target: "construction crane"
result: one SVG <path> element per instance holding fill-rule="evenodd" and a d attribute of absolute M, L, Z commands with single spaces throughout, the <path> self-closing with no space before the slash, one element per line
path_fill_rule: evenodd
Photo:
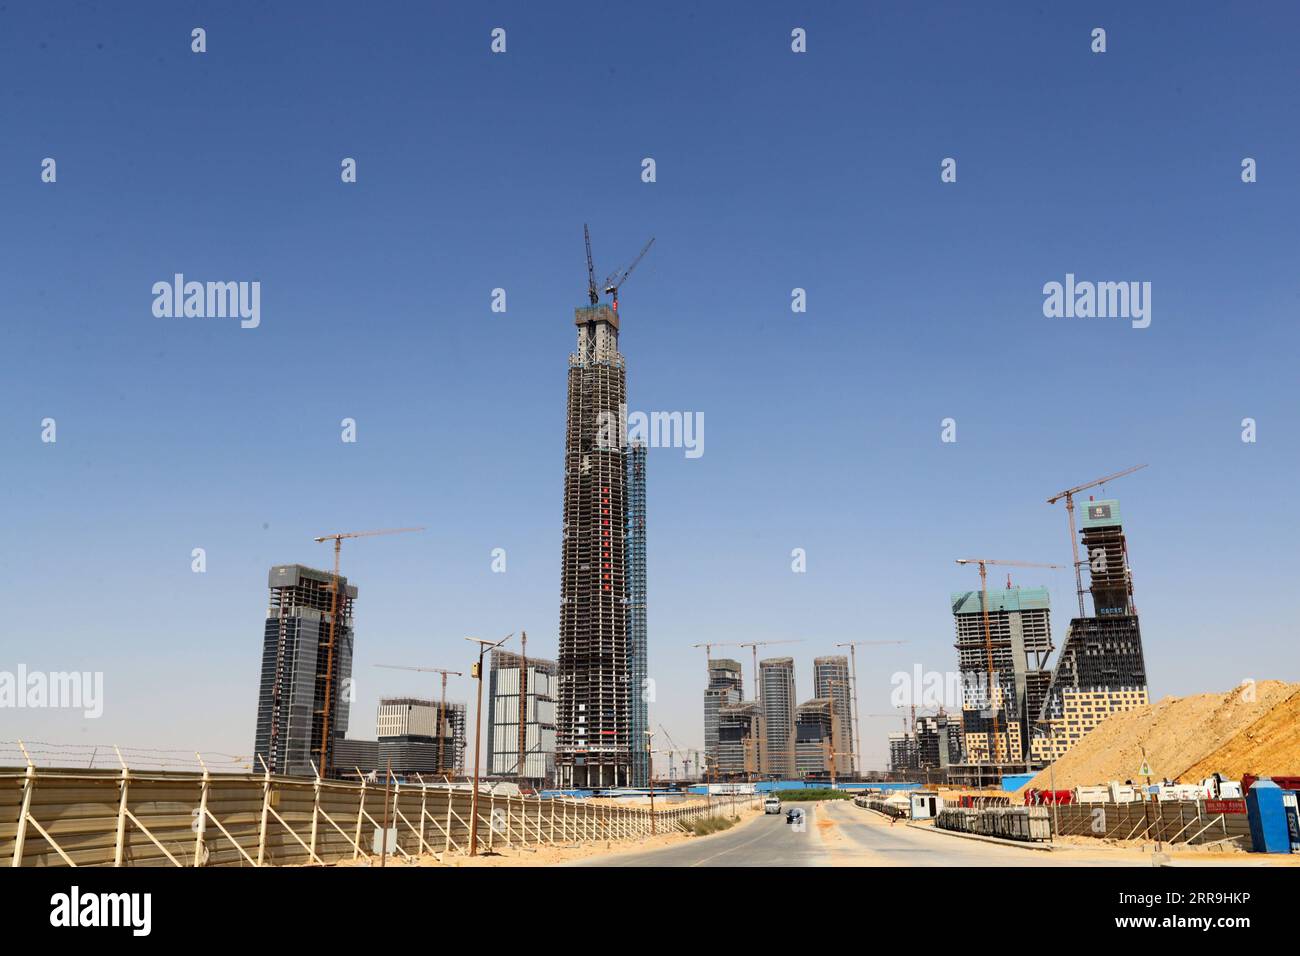
<path fill-rule="evenodd" d="M 596 284 L 588 225 L 584 223 L 584 236 L 586 251 L 588 278 L 588 292 L 590 304 L 593 306 L 597 305 L 599 301 L 598 289 Z"/>
<path fill-rule="evenodd" d="M 438 773 L 442 776 L 445 772 L 445 765 L 444 754 L 449 728 L 446 722 L 447 706 L 447 682 L 448 676 L 463 676 L 463 672 L 457 672 L 446 669 L 433 667 L 381 664 L 376 664 L 375 667 L 421 672 L 437 673 L 441 675 L 441 696 L 437 718 L 438 752 Z"/>
<path fill-rule="evenodd" d="M 655 241 L 655 237 L 651 237 L 631 264 L 619 276 L 618 269 L 606 279 L 604 291 L 606 295 L 612 295 L 613 299 L 612 304 L 613 309 L 616 313 L 618 309 L 618 291 L 648 251 Z"/>
<path fill-rule="evenodd" d="M 734 642 L 708 642 L 704 643 L 697 643 L 690 646 L 697 648 L 704 648 L 706 651 L 706 662 L 711 662 L 711 648 L 721 646 L 750 646 Z"/>
<path fill-rule="evenodd" d="M 959 565 L 978 564 L 981 583 L 981 600 L 983 615 L 983 627 L 985 639 L 988 702 L 992 718 L 992 734 L 989 751 L 993 764 L 1000 762 L 999 753 L 1001 746 L 997 708 L 994 698 L 994 674 L 993 651 L 988 610 L 987 569 L 988 565 L 1057 569 L 1058 565 L 1005 560 L 964 558 L 955 560 Z"/>
<path fill-rule="evenodd" d="M 527 688 L 528 666 L 526 647 L 527 640 L 526 631 L 521 631 L 521 658 L 519 670 L 517 759 L 515 770 L 522 779 L 525 772 L 527 712 Z"/>
<path fill-rule="evenodd" d="M 857 751 L 862 745 L 859 716 L 860 704 L 858 697 L 858 684 L 856 676 L 856 646 L 902 645 L 908 642 L 896 640 L 894 641 L 857 641 L 837 643 L 835 647 L 850 647 L 852 696 L 851 701 L 855 743 L 854 752 L 852 756 L 852 768 L 854 772 L 858 772 L 858 758 Z"/>
<path fill-rule="evenodd" d="M 689 774 L 689 768 L 692 754 L 694 754 L 698 765 L 698 750 L 679 748 L 669 733 L 663 725 L 659 723 L 659 728 L 669 742 L 671 749 L 666 751 L 669 755 L 670 782 L 673 778 L 674 768 L 673 759 L 674 755 L 682 755 L 682 777 L 684 781 Z"/>
<path fill-rule="evenodd" d="M 766 733 L 765 716 L 763 712 L 761 688 L 758 669 L 757 651 L 759 647 L 792 643 L 802 643 L 804 639 L 783 639 L 783 640 L 748 642 L 739 642 L 736 646 L 752 648 L 753 658 L 754 689 L 759 721 L 759 744 L 756 750 L 756 758 L 759 765 L 756 772 L 761 773 L 764 764 L 763 751 L 766 746 Z"/>
<path fill-rule="evenodd" d="M 1130 474 L 1147 467 L 1147 464 L 1142 464 L 1063 491 L 1046 500 L 1048 504 L 1054 504 L 1064 497 L 1069 521 L 1070 534 L 1073 552 L 1073 563 L 1080 618 L 1085 616 L 1084 590 L 1082 585 L 1081 566 L 1075 520 L 1074 494 Z"/>
<path fill-rule="evenodd" d="M 329 638 L 325 675 L 324 698 L 324 708 L 322 714 L 322 730 L 319 763 L 323 775 L 328 778 L 332 769 L 333 748 L 329 746 L 329 729 L 332 690 L 336 624 L 339 600 L 340 564 L 341 541 L 346 538 L 356 538 L 422 531 L 423 527 L 403 528 L 329 534 L 315 537 L 313 541 L 320 543 L 333 540 L 334 544 L 334 557 Z"/>
<path fill-rule="evenodd" d="M 892 719 L 901 716 L 903 732 L 908 733 L 908 716 L 905 710 L 900 714 L 890 713 L 869 713 L 862 715 L 871 718 L 888 718 Z"/>
<path fill-rule="evenodd" d="M 706 643 L 696 643 L 691 646 L 698 648 L 704 648 L 706 651 L 706 668 L 711 668 L 711 651 L 713 647 L 726 647 L 730 646 L 741 647 L 750 645 L 734 642 L 708 642 Z"/>

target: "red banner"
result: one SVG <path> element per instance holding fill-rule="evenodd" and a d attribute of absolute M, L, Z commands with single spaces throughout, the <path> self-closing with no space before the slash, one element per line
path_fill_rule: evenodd
<path fill-rule="evenodd" d="M 1225 799 L 1223 800 L 1207 800 L 1205 805 L 1206 813 L 1211 814 L 1230 814 L 1243 815 L 1247 813 L 1245 799 Z"/>

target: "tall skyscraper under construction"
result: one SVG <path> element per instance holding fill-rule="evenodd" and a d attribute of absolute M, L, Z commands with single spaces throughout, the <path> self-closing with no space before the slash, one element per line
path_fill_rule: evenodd
<path fill-rule="evenodd" d="M 814 698 L 831 700 L 833 707 L 833 737 L 831 741 L 835 754 L 835 773 L 842 775 L 850 773 L 853 768 L 854 741 L 851 703 L 849 662 L 847 656 L 836 655 L 814 658 Z"/>
<path fill-rule="evenodd" d="M 345 737 L 348 728 L 353 646 L 353 605 L 358 592 L 344 577 L 339 579 L 338 618 L 331 655 L 330 640 L 330 619 L 333 597 L 331 573 L 294 564 L 273 567 L 269 573 L 270 602 L 264 627 L 262 665 L 254 749 L 254 768 L 261 770 L 260 756 L 274 774 L 313 777 L 313 761 L 323 775 L 330 764 L 334 742 Z"/>
<path fill-rule="evenodd" d="M 743 680 L 741 664 L 733 659 L 709 659 L 708 664 L 708 684 L 704 692 L 704 737 L 706 760 L 717 768 L 719 760 L 718 745 L 721 707 L 741 703 L 743 699 Z"/>
<path fill-rule="evenodd" d="M 760 660 L 759 665 L 761 770 L 763 774 L 785 779 L 794 778 L 796 771 L 796 711 L 794 661 L 789 657 Z"/>
<path fill-rule="evenodd" d="M 648 710 L 649 686 L 648 679 L 648 643 L 646 609 L 646 472 L 647 448 L 642 442 L 630 442 L 627 447 L 625 457 L 628 496 L 627 533 L 628 630 L 631 660 L 630 671 L 632 766 L 632 786 L 647 787 L 651 780 L 650 755 L 643 742 L 649 729 Z"/>
<path fill-rule="evenodd" d="M 1089 571 L 1094 615 L 1072 620 L 1040 711 L 1030 753 L 1039 761 L 1052 761 L 1060 757 L 1110 714 L 1144 705 L 1149 701 L 1143 651 L 1126 544 L 1118 500 L 1089 501 L 1082 515 L 1081 535 Z"/>
<path fill-rule="evenodd" d="M 718 757 L 714 774 L 724 779 L 753 776 L 759 766 L 758 725 L 759 725 L 758 706 L 754 700 L 720 705 L 718 717 Z"/>
<path fill-rule="evenodd" d="M 495 776 L 525 780 L 537 786 L 548 786 L 555 777 L 555 701 L 553 696 L 556 664 L 552 661 L 528 657 L 526 667 L 522 655 L 496 648 L 491 654 L 487 741 L 487 771 Z M 524 681 L 521 701 L 521 676 Z"/>
<path fill-rule="evenodd" d="M 577 349 L 569 358 L 558 672 L 556 768 L 560 787 L 615 787 L 649 783 L 645 559 L 645 446 L 627 443 L 625 362 L 618 349 L 619 319 L 617 290 L 632 269 L 605 285 L 613 304 L 599 304 L 588 243 L 589 305 L 575 310 Z"/>
<path fill-rule="evenodd" d="M 1049 594 L 1046 588 L 1012 588 L 987 590 L 988 634 L 986 639 L 984 593 L 980 590 L 952 593 L 951 598 L 963 690 L 962 715 L 964 749 L 971 763 L 1023 763 L 1029 747 L 1029 727 L 1042 701 L 1050 674 L 1044 667 L 1052 649 Z M 989 682 L 989 647 L 991 643 L 993 681 Z"/>
<path fill-rule="evenodd" d="M 800 778 L 829 776 L 831 770 L 832 730 L 831 699 L 819 697 L 796 706 L 795 729 L 795 775 Z"/>

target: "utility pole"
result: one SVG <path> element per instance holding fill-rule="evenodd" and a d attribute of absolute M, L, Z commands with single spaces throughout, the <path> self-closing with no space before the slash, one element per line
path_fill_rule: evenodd
<path fill-rule="evenodd" d="M 319 754 L 319 763 L 324 777 L 329 778 L 332 768 L 333 751 L 329 739 L 337 618 L 339 610 L 341 539 L 397 534 L 424 530 L 423 527 L 404 528 L 328 534 L 313 538 L 317 544 L 332 540 L 334 561 L 331 588 L 332 594 L 328 645 L 327 652 L 322 720 L 321 744 Z"/>
<path fill-rule="evenodd" d="M 482 698 L 482 679 L 483 659 L 486 652 L 504 644 L 513 635 L 512 633 L 496 642 L 470 637 L 464 639 L 479 645 L 478 660 L 472 667 L 472 677 L 478 682 L 477 697 L 474 754 L 474 771 L 471 810 L 470 843 L 469 856 L 477 856 L 478 813 L 480 770 L 480 745 Z"/>
<path fill-rule="evenodd" d="M 856 646 L 902 645 L 907 641 L 853 641 L 835 644 L 836 647 L 848 647 L 850 651 L 851 673 L 851 711 L 856 745 L 852 757 L 852 769 L 855 774 L 860 773 L 858 753 L 862 746 L 862 740 L 860 726 L 860 702 L 858 690 L 859 685 L 856 674 Z"/>

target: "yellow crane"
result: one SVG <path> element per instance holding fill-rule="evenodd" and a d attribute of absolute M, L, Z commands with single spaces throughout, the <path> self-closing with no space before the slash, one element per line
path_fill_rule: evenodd
<path fill-rule="evenodd" d="M 1085 617 L 1084 590 L 1082 586 L 1081 567 L 1074 513 L 1074 494 L 1109 482 L 1147 467 L 1147 464 L 1141 464 L 1060 492 L 1047 500 L 1047 504 L 1054 504 L 1061 499 L 1065 499 L 1069 523 L 1073 554 L 1073 564 L 1076 583 L 1076 590 L 1080 617 Z"/>
<path fill-rule="evenodd" d="M 355 538 L 421 531 L 423 527 L 404 528 L 330 534 L 314 537 L 315 542 L 333 541 L 334 558 L 329 636 L 324 689 L 324 708 L 322 714 L 322 731 L 319 762 L 323 776 L 329 777 L 332 767 L 333 748 L 329 745 L 330 713 L 331 708 L 336 626 L 339 604 L 340 561 L 341 541 L 346 538 Z"/>
<path fill-rule="evenodd" d="M 1001 745 L 997 707 L 994 697 L 994 672 L 993 653 L 988 608 L 987 575 L 987 566 L 1031 567 L 1057 569 L 1058 565 L 1017 561 L 980 558 L 962 558 L 955 561 L 960 565 L 977 564 L 979 569 L 981 584 L 981 599 L 986 656 L 988 702 L 992 716 L 992 736 L 990 740 L 989 754 L 995 764 L 1001 762 Z"/>
<path fill-rule="evenodd" d="M 381 664 L 375 664 L 376 667 L 431 673 L 437 673 L 441 675 L 441 696 L 437 719 L 438 753 L 438 775 L 443 775 L 445 771 L 445 763 L 444 754 L 446 746 L 446 739 L 450 735 L 446 717 L 447 711 L 447 682 L 448 676 L 463 676 L 463 672 L 457 672 L 446 669 L 433 667 Z"/>

